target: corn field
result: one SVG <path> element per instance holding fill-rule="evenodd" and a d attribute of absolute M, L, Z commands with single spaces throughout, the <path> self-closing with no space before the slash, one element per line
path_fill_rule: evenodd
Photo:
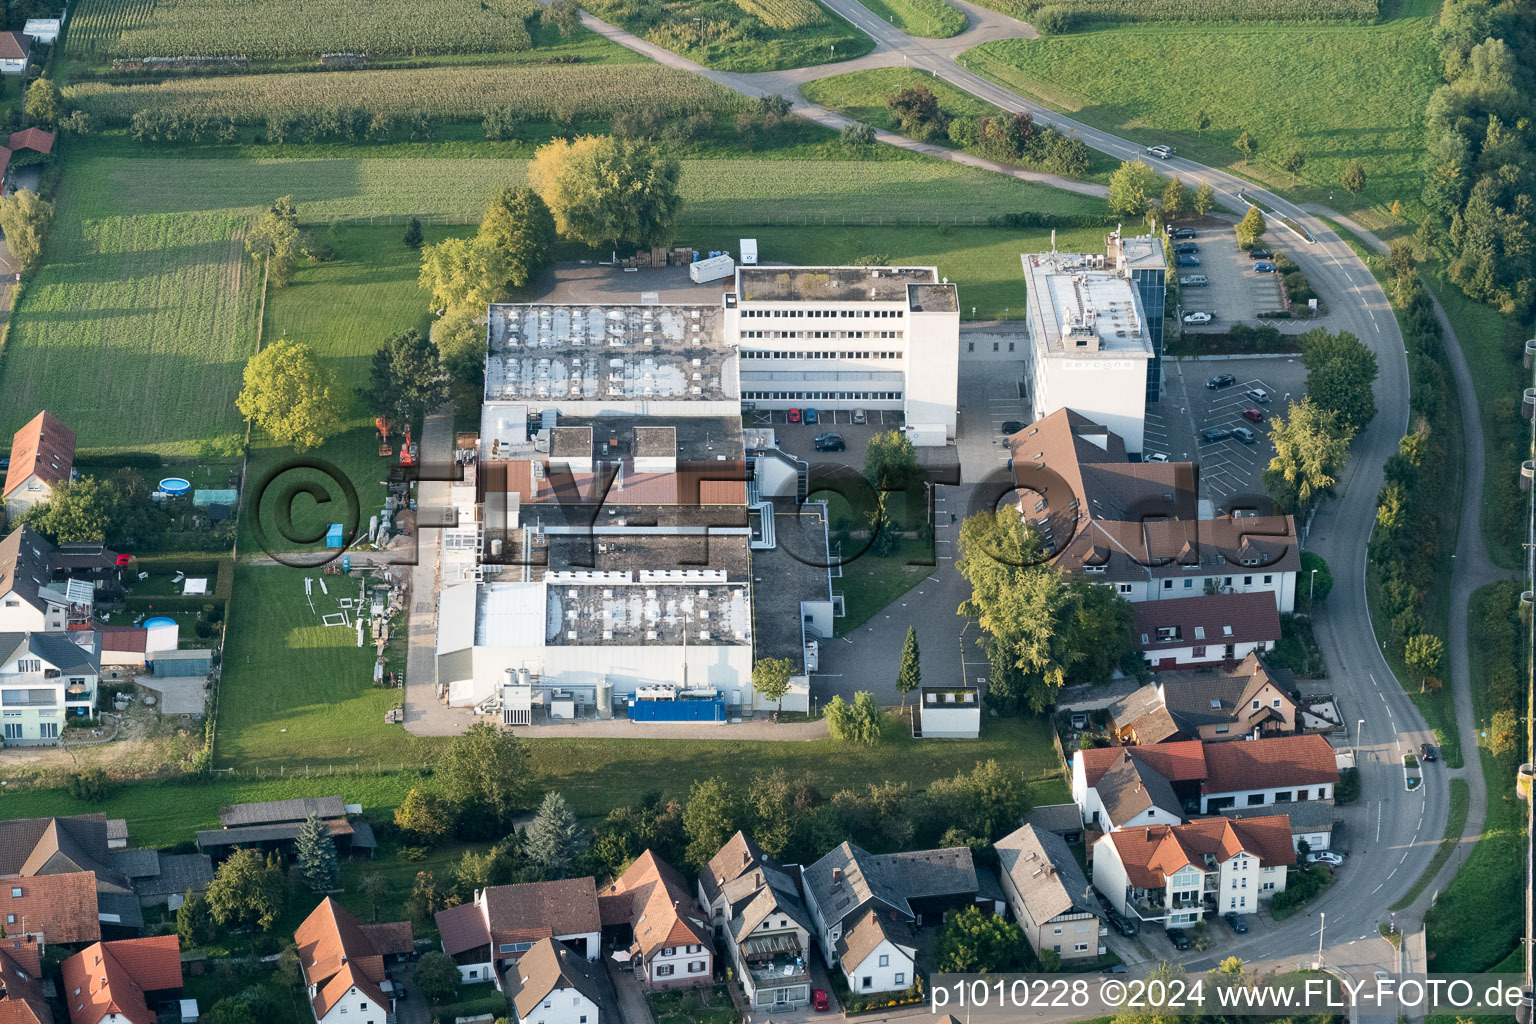
<path fill-rule="evenodd" d="M 341 51 L 365 52 L 372 55 L 409 56 L 450 53 L 519 51 L 530 46 L 526 21 L 540 8 L 536 0 L 435 0 L 431 3 L 401 3 L 391 0 L 246 0 L 238 4 L 223 0 L 83 0 L 71 15 L 68 40 L 72 51 L 107 58 L 177 57 L 187 55 L 240 54 L 255 59 L 274 59 Z"/>
<path fill-rule="evenodd" d="M 824 11 L 816 0 L 733 0 L 744 13 L 755 17 L 768 27 L 784 30 L 795 30 L 829 22 Z"/>
<path fill-rule="evenodd" d="M 988 5 L 1025 19 L 1043 7 L 1058 7 L 1090 20 L 1112 22 L 1157 21 L 1373 21 L 1379 17 L 1378 0 L 1296 0 L 1278 5 L 1269 0 L 1158 0 L 1154 4 L 1142 0 L 1005 0 Z"/>
<path fill-rule="evenodd" d="M 450 68 L 257 75 L 168 80 L 150 84 L 115 85 L 101 82 L 82 82 L 67 89 L 69 101 L 110 124 L 126 124 L 141 110 L 188 116 L 228 118 L 240 123 L 263 123 L 272 115 L 303 115 L 345 109 L 395 116 L 420 115 L 444 121 L 478 120 L 491 110 L 510 108 L 527 117 L 567 120 L 577 117 L 606 117 L 618 112 L 647 110 L 665 117 L 688 115 L 703 109 L 725 112 L 737 109 L 744 102 L 740 96 L 689 72 L 651 65 L 560 65 L 484 68 Z"/>

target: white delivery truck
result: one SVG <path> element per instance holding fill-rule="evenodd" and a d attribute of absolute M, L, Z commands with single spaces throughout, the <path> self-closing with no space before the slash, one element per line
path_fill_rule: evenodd
<path fill-rule="evenodd" d="M 740 263 L 744 266 L 753 266 L 758 264 L 758 250 L 757 239 L 742 238 L 740 242 Z"/>
<path fill-rule="evenodd" d="M 735 262 L 727 253 L 692 262 L 689 271 L 691 280 L 695 283 L 708 283 L 730 277 L 735 273 Z"/>

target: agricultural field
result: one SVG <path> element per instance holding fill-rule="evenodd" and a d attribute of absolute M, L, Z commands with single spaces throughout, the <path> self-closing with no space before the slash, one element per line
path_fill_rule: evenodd
<path fill-rule="evenodd" d="M 371 56 L 423 56 L 446 53 L 520 51 L 532 46 L 527 21 L 540 9 L 535 0 L 440 0 L 431 4 L 401 4 L 387 0 L 264 0 L 260 3 L 229 4 L 223 0 L 85 0 L 70 13 L 68 44 L 72 54 L 119 58 L 198 56 L 244 56 L 256 60 L 302 56 L 317 58 L 327 52 L 365 53 Z"/>
<path fill-rule="evenodd" d="M 110 125 L 125 125 L 141 110 L 206 117 L 227 117 L 243 124 L 262 124 L 270 116 L 359 109 L 397 117 L 419 114 L 443 121 L 479 121 L 490 111 L 510 107 L 526 118 L 568 121 L 577 117 L 609 117 L 618 112 L 645 110 L 667 117 L 684 116 L 703 110 L 732 113 L 746 102 L 739 95 L 689 72 L 648 64 L 615 64 L 445 68 L 173 78 L 156 83 L 121 85 L 98 81 L 77 82 L 66 90 L 68 101 Z"/>
<path fill-rule="evenodd" d="M 806 99 L 883 130 L 900 131 L 896 119 L 885 104 L 886 98 L 905 88 L 921 86 L 934 93 L 942 110 L 953 118 L 1009 116 L 1005 111 L 937 77 L 910 68 L 882 68 L 837 75 L 804 84 L 800 89 Z M 1095 150 L 1090 150 L 1090 165 L 1084 179 L 1106 183 L 1110 175 L 1120 162 Z M 979 146 L 961 147 L 977 155 L 988 156 Z M 951 144 L 941 138 L 939 144 Z"/>
<path fill-rule="evenodd" d="M 653 43 L 720 71 L 750 72 L 777 70 L 851 59 L 871 51 L 873 40 L 815 0 L 594 0 L 584 6 L 600 18 L 615 23 Z"/>
<path fill-rule="evenodd" d="M 1386 214 L 1395 200 L 1412 209 L 1420 193 L 1423 110 L 1438 81 L 1436 51 L 1430 40 L 1431 17 L 1420 5 L 1404 17 L 1373 26 L 1191 24 L 1118 27 L 1029 41 L 1009 40 L 984 44 L 965 54 L 967 66 L 1032 99 L 1091 124 L 1146 144 L 1170 144 L 1191 159 L 1227 168 L 1302 201 L 1330 202 L 1378 229 L 1399 220 Z M 1369 181 L 1362 195 L 1350 196 L 1337 183 L 1351 158 L 1361 159 Z M 1283 153 L 1296 144 L 1307 158 L 1297 186 L 1278 165 Z M 1233 143 L 1246 130 L 1258 144 L 1250 160 Z M 1198 128 L 1203 113 L 1210 124 Z"/>
<path fill-rule="evenodd" d="M 1379 0 L 1299 0 L 1293 3 L 1275 4 L 1259 0 L 1075 0 L 978 0 L 982 5 L 1028 22 L 1045 7 L 1061 10 L 1077 26 L 1090 22 L 1119 23 L 1145 21 L 1184 21 L 1223 22 L 1257 21 L 1330 22 L 1349 21 L 1364 23 L 1376 20 L 1379 15 Z"/>
<path fill-rule="evenodd" d="M 965 30 L 967 22 L 965 14 L 944 0 L 862 0 L 864 7 L 909 35 L 927 38 L 949 38 Z"/>

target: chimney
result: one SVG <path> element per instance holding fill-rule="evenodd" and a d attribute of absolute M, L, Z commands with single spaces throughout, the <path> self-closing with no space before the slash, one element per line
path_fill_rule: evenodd
<path fill-rule="evenodd" d="M 754 878 L 754 883 L 756 887 L 761 888 L 764 883 L 763 875 L 761 871 L 755 873 Z"/>
<path fill-rule="evenodd" d="M 742 852 L 742 862 L 744 866 L 750 863 L 751 858 L 750 851 L 744 848 Z"/>
<path fill-rule="evenodd" d="M 834 867 L 832 871 L 832 878 L 834 885 L 841 883 L 843 879 L 843 872 L 841 868 Z"/>

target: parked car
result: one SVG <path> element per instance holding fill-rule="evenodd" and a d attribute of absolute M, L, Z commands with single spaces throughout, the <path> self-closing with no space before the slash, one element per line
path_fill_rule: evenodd
<path fill-rule="evenodd" d="M 1106 918 L 1123 936 L 1130 937 L 1139 933 L 1139 924 L 1137 920 L 1122 915 L 1111 909 L 1106 909 Z"/>
<path fill-rule="evenodd" d="M 1308 854 L 1305 861 L 1309 864 L 1325 864 L 1331 867 L 1338 867 L 1343 865 L 1344 859 L 1341 855 L 1328 851 L 1321 851 Z"/>
<path fill-rule="evenodd" d="M 1244 916 L 1234 912 L 1229 912 L 1223 915 L 1223 919 L 1235 934 L 1245 934 L 1250 930 Z"/>
<path fill-rule="evenodd" d="M 1262 404 L 1268 404 L 1271 399 L 1270 394 L 1265 390 L 1261 388 L 1254 388 L 1245 391 L 1244 395 L 1253 401 Z"/>
<path fill-rule="evenodd" d="M 1277 268 L 1273 262 L 1262 261 L 1254 264 L 1253 268 L 1256 272 L 1263 273 L 1275 272 Z"/>
<path fill-rule="evenodd" d="M 1007 420 L 1001 426 L 1001 431 L 1005 436 L 1014 434 L 1024 429 L 1028 425 L 1021 421 Z"/>
<path fill-rule="evenodd" d="M 1209 281 L 1207 275 L 1187 275 L 1179 278 L 1179 284 L 1183 287 L 1203 287 L 1208 285 Z"/>
<path fill-rule="evenodd" d="M 1232 429 L 1231 435 L 1242 443 L 1251 445 L 1256 442 L 1256 435 L 1249 427 L 1239 426 Z"/>
<path fill-rule="evenodd" d="M 806 408 L 804 411 L 804 423 L 814 425 L 818 423 L 818 414 L 816 408 Z"/>
<path fill-rule="evenodd" d="M 1226 440 L 1232 436 L 1231 431 L 1223 428 L 1214 427 L 1204 429 L 1200 432 L 1199 439 L 1201 443 L 1213 443 Z"/>
<path fill-rule="evenodd" d="M 1265 418 L 1265 414 L 1260 410 L 1256 409 L 1247 409 L 1242 412 L 1243 418 L 1253 423 L 1258 424 L 1264 422 Z"/>
<path fill-rule="evenodd" d="M 1147 154 L 1166 160 L 1170 158 L 1173 152 L 1173 148 L 1166 145 L 1155 145 L 1147 148 Z"/>
<path fill-rule="evenodd" d="M 1156 452 L 1144 454 L 1143 461 L 1151 463 L 1166 463 L 1170 460 L 1167 454 Z"/>
<path fill-rule="evenodd" d="M 1428 762 L 1433 762 L 1438 760 L 1438 751 L 1434 744 L 1424 742 L 1421 746 L 1421 761 Z"/>
<path fill-rule="evenodd" d="M 830 1008 L 830 1004 L 828 992 L 823 989 L 813 989 L 811 996 L 811 1004 L 813 1009 L 818 1012 L 828 1012 Z"/>
<path fill-rule="evenodd" d="M 1168 928 L 1166 932 L 1168 938 L 1176 950 L 1181 951 L 1187 950 L 1191 948 L 1191 942 L 1186 932 L 1180 929 Z"/>
<path fill-rule="evenodd" d="M 1101 974 L 1123 974 L 1128 973 L 1128 968 L 1123 964 L 1116 964 L 1102 970 Z"/>
<path fill-rule="evenodd" d="M 1273 260 L 1273 254 L 1269 249 L 1259 247 L 1248 250 L 1248 257 L 1253 260 Z"/>
<path fill-rule="evenodd" d="M 844 451 L 846 446 L 842 437 L 836 433 L 826 433 L 815 437 L 814 448 L 818 451 Z"/>
<path fill-rule="evenodd" d="M 1175 257 L 1177 266 L 1200 266 L 1200 260 L 1196 256 L 1185 254 L 1180 254 Z"/>
<path fill-rule="evenodd" d="M 856 425 L 861 425 L 867 423 L 867 416 L 865 410 L 861 409 L 853 409 L 851 416 L 851 422 Z"/>
<path fill-rule="evenodd" d="M 801 410 L 797 408 L 792 408 L 788 410 L 787 421 L 792 424 L 796 424 L 802 422 Z"/>
<path fill-rule="evenodd" d="M 1208 389 L 1215 390 L 1231 386 L 1236 383 L 1235 377 L 1231 374 L 1224 373 L 1213 376 L 1207 380 L 1206 385 Z"/>
<path fill-rule="evenodd" d="M 1201 311 L 1197 311 L 1185 315 L 1182 320 L 1186 324 L 1198 325 L 1199 324 L 1209 324 L 1214 318 L 1211 313 Z"/>
<path fill-rule="evenodd" d="M 1196 230 L 1190 227 L 1174 227 L 1170 224 L 1167 229 L 1170 237 L 1174 239 L 1192 239 L 1197 237 Z"/>
<path fill-rule="evenodd" d="M 1173 251 L 1177 254 L 1196 254 L 1200 251 L 1198 245 L 1192 242 L 1184 242 L 1174 246 Z"/>

